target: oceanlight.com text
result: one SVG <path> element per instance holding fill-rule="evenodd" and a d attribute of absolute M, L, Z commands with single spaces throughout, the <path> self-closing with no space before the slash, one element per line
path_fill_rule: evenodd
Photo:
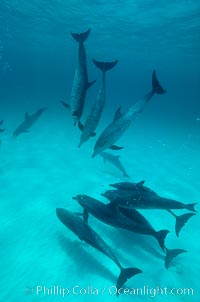
<path fill-rule="evenodd" d="M 108 295 L 115 296 L 113 295 L 123 296 L 121 295 L 128 296 L 148 296 L 152 298 L 159 296 L 192 296 L 195 294 L 193 288 L 179 288 L 174 287 L 172 288 L 155 286 L 157 287 L 144 286 L 139 288 L 118 288 L 115 286 L 106 286 L 101 287 L 90 285 L 84 287 L 77 284 L 71 287 L 66 287 L 55 285 L 57 286 L 49 286 L 39 285 L 32 287 L 27 287 L 25 291 L 27 295 L 33 294 L 39 296 L 57 296 L 66 297 L 72 295 L 77 296 L 94 295 L 92 296 L 99 295 Z"/>

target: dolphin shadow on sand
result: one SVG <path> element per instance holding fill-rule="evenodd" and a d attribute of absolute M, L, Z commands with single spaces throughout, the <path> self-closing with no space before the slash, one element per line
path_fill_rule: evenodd
<path fill-rule="evenodd" d="M 71 259 L 79 272 L 81 267 L 81 273 L 84 274 L 91 273 L 91 275 L 97 275 L 115 284 L 116 280 L 116 275 L 115 275 L 99 261 L 93 256 L 92 257 L 91 253 L 87 252 L 85 248 L 88 248 L 87 244 L 80 242 L 77 240 L 72 240 L 68 237 L 61 234 L 58 234 L 58 241 L 61 247 Z"/>

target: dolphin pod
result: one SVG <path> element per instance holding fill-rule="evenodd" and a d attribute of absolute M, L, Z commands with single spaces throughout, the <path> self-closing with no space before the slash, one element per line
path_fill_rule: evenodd
<path fill-rule="evenodd" d="M 99 137 L 94 147 L 94 151 L 92 157 L 94 157 L 98 154 L 107 149 L 109 149 L 118 150 L 122 148 L 115 145 L 114 144 L 119 140 L 129 127 L 131 123 L 136 117 L 137 115 L 143 111 L 147 103 L 151 100 L 155 93 L 156 94 L 164 94 L 166 91 L 160 85 L 156 76 L 155 70 L 153 71 L 152 80 L 152 90 L 147 94 L 140 100 L 135 104 L 125 113 L 121 115 L 115 116 L 113 121 L 105 128 Z"/>
<path fill-rule="evenodd" d="M 111 226 L 127 230 L 136 233 L 153 236 L 158 242 L 163 251 L 165 251 L 165 259 L 164 263 L 166 268 L 168 269 L 170 264 L 174 258 L 183 253 L 188 251 L 181 249 L 168 249 L 165 244 L 165 239 L 169 231 L 165 230 L 156 231 L 147 219 L 140 213 L 134 209 L 129 209 L 117 207 L 113 207 L 112 204 L 105 204 L 89 196 L 85 195 L 78 195 L 72 199 L 77 200 L 84 210 L 83 215 L 84 221 L 87 222 L 90 213 L 92 215 L 101 221 Z"/>
<path fill-rule="evenodd" d="M 111 226 L 128 230 L 132 232 L 138 233 L 140 234 L 153 236 L 158 242 L 161 248 L 164 249 L 164 244 L 165 238 L 169 231 L 167 230 L 155 231 L 153 228 L 141 214 L 137 211 L 134 212 L 135 218 L 131 220 L 128 215 L 124 215 L 123 211 L 118 211 L 118 209 L 110 206 L 111 204 L 107 205 L 89 196 L 85 195 L 78 195 L 72 199 L 77 200 L 84 210 L 84 218 L 87 223 L 88 213 L 94 216 L 98 219 Z"/>
<path fill-rule="evenodd" d="M 66 210 L 61 208 L 57 208 L 56 211 L 57 216 L 60 221 L 69 229 L 82 241 L 84 241 L 108 257 L 118 266 L 120 270 L 120 274 L 117 280 L 116 287 L 118 289 L 119 289 L 124 285 L 127 280 L 138 274 L 143 272 L 139 269 L 134 267 L 128 268 L 123 268 L 121 264 L 118 260 L 111 248 L 107 245 L 105 241 L 86 223 L 79 217 L 75 214 Z"/>

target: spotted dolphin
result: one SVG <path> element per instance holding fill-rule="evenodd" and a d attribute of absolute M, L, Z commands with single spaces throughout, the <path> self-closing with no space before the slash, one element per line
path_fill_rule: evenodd
<path fill-rule="evenodd" d="M 107 160 L 109 162 L 117 168 L 122 172 L 124 177 L 128 177 L 129 179 L 129 175 L 127 173 L 120 160 L 120 156 L 116 155 L 113 155 L 107 152 L 104 151 L 100 153 L 100 155 L 103 159 L 106 164 Z"/>
<path fill-rule="evenodd" d="M 116 190 L 108 190 L 102 195 L 108 199 L 112 202 L 117 202 L 118 206 L 127 208 L 146 209 L 162 209 L 166 210 L 177 209 L 186 209 L 192 212 L 196 212 L 195 207 L 196 203 L 187 204 L 168 198 L 159 196 L 158 194 L 149 188 L 143 185 L 145 182 L 139 182 L 138 185 L 134 183 L 130 183 L 129 187 L 133 190 L 123 189 L 123 183 L 116 184 L 110 185 L 115 187 L 120 185 L 120 189 Z M 125 183 L 125 188 L 128 188 L 128 183 Z"/>
<path fill-rule="evenodd" d="M 135 218 L 134 219 L 132 214 L 131 219 L 116 207 L 115 208 L 110 204 L 105 204 L 96 199 L 93 198 L 87 195 L 78 195 L 72 199 L 77 200 L 84 210 L 84 218 L 86 222 L 88 214 L 92 215 L 101 221 L 107 224 L 118 228 L 125 229 L 131 232 L 153 236 L 157 241 L 160 246 L 164 251 L 164 244 L 165 238 L 169 231 L 167 230 L 155 231 L 148 221 L 145 218 L 145 217 L 135 210 L 134 214 Z"/>
<path fill-rule="evenodd" d="M 70 105 L 62 101 L 61 102 L 64 106 L 70 109 L 71 109 L 72 116 L 74 121 L 75 126 L 80 119 L 82 115 L 85 102 L 85 99 L 88 88 L 92 86 L 92 85 L 96 80 L 92 82 L 88 82 L 88 75 L 86 57 L 86 53 L 84 45 L 84 43 L 87 39 L 90 33 L 90 29 L 89 29 L 85 32 L 81 33 L 77 34 L 78 33 L 72 33 L 72 37 L 77 41 L 79 45 L 78 54 L 78 61 L 77 65 L 74 79 L 73 84 L 70 101 Z"/>
<path fill-rule="evenodd" d="M 80 141 L 79 147 L 91 137 L 93 137 L 96 135 L 95 131 L 98 125 L 102 115 L 105 106 L 106 96 L 106 86 L 105 77 L 106 71 L 110 70 L 111 69 L 116 65 L 118 61 L 117 60 L 112 62 L 100 62 L 93 59 L 93 61 L 97 68 L 101 70 L 103 74 L 101 86 L 98 94 L 97 99 L 93 105 L 84 125 L 79 121 L 79 129 L 82 131 Z"/>
<path fill-rule="evenodd" d="M 62 223 L 68 228 L 76 235 L 77 235 L 80 240 L 84 241 L 107 256 L 108 257 L 118 266 L 120 270 L 120 274 L 118 278 L 116 286 L 118 290 L 120 288 L 125 284 L 126 281 L 132 277 L 137 274 L 142 273 L 141 269 L 135 268 L 123 268 L 112 250 L 100 236 L 86 223 L 76 214 L 61 208 L 57 208 L 56 211 L 57 216 Z"/>
<path fill-rule="evenodd" d="M 152 193 L 153 194 L 151 189 L 144 186 L 145 180 L 144 180 L 137 183 L 129 182 L 121 182 L 113 184 L 110 184 L 110 186 L 115 188 L 119 191 L 129 191 L 141 192 L 144 190 L 146 190 Z M 177 215 L 171 211 L 172 210 L 168 208 L 167 211 L 176 219 L 175 230 L 177 237 L 178 237 L 181 230 L 188 220 L 196 214 L 194 213 L 188 213 L 180 215 Z M 195 211 L 194 206 L 196 204 L 189 204 L 190 211 L 191 210 L 193 210 L 193 212 Z M 147 202 L 146 200 L 148 209 L 148 199 Z M 141 198 L 141 194 L 140 197 L 138 198 Z M 188 207 L 188 206 L 189 205 L 185 206 Z"/>
<path fill-rule="evenodd" d="M 15 138 L 20 135 L 20 134 L 29 132 L 29 130 L 38 119 L 41 115 L 43 112 L 47 110 L 47 108 L 42 108 L 33 113 L 34 114 L 29 114 L 26 112 L 24 121 L 17 127 L 13 134 L 13 138 Z"/>
<path fill-rule="evenodd" d="M 166 91 L 162 88 L 157 79 L 156 74 L 154 69 L 152 77 L 152 90 L 147 94 L 146 94 L 144 98 L 140 100 L 127 111 L 126 113 L 115 116 L 115 117 L 111 124 L 108 125 L 104 130 L 98 139 L 94 147 L 94 151 L 92 157 L 94 157 L 98 154 L 107 149 L 119 150 L 122 147 L 118 147 L 114 145 L 121 137 L 124 133 L 129 127 L 131 123 L 136 116 L 143 111 L 146 105 L 151 99 L 154 95 L 155 94 L 164 94 Z"/>

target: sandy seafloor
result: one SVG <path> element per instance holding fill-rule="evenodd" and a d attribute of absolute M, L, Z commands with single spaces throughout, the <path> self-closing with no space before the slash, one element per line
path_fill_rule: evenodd
<path fill-rule="evenodd" d="M 96 250 L 82 242 L 57 219 L 55 212 L 56 207 L 63 207 L 73 211 L 81 211 L 81 207 L 71 198 L 77 194 L 88 194 L 106 202 L 100 193 L 105 191 L 110 183 L 125 181 L 120 172 L 110 165 L 105 165 L 100 157 L 91 160 L 94 139 L 78 150 L 79 134 L 78 129 L 73 128 L 70 114 L 60 108 L 59 115 L 50 108 L 41 118 L 28 134 L 19 136 L 16 140 L 12 139 L 12 131 L 22 118 L 23 113 L 19 112 L 10 118 L 4 114 L 8 130 L 1 135 L 2 143 L 0 150 L 0 180 L 1 186 L 0 191 L 1 209 L 0 213 L 1 229 L 0 267 L 1 277 L 0 287 L 1 301 L 34 301 L 151 301 L 177 301 L 196 302 L 200 301 L 199 282 L 200 263 L 199 252 L 199 233 L 200 223 L 198 214 L 189 221 L 177 238 L 174 232 L 174 218 L 162 210 L 142 211 L 156 229 L 169 229 L 170 233 L 167 238 L 166 243 L 169 248 L 183 248 L 189 252 L 179 256 L 168 270 L 164 269 L 163 254 L 154 238 L 147 237 L 112 228 L 99 222 L 91 217 L 90 224 L 105 240 L 113 249 L 122 264 L 127 267 L 134 266 L 142 269 L 143 273 L 134 277 L 126 283 L 126 287 L 158 287 L 194 288 L 194 295 L 168 296 L 158 295 L 154 298 L 147 296 L 121 296 L 117 297 L 107 294 L 101 295 L 101 290 L 115 284 L 119 271 L 115 264 L 108 258 Z M 124 150 L 116 152 L 121 154 L 121 160 L 134 182 L 145 179 L 147 185 L 161 195 L 188 203 L 199 202 L 199 177 L 200 163 L 199 159 L 200 141 L 198 120 L 194 125 L 194 129 L 188 129 L 160 127 L 155 123 L 150 125 L 141 118 L 136 121 L 118 143 L 125 146 Z M 99 289 L 99 295 L 82 295 L 76 296 L 71 293 L 63 299 L 62 296 L 27 294 L 26 287 L 47 286 L 61 286 L 71 289 L 76 285 L 84 288 L 90 285 Z"/>

